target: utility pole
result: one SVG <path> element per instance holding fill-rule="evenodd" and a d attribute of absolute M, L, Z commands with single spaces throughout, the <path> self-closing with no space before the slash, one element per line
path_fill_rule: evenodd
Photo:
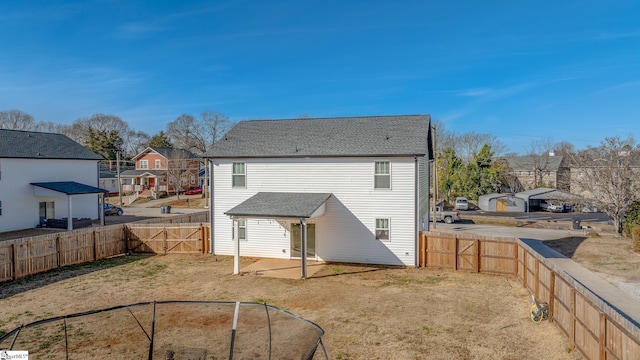
<path fill-rule="evenodd" d="M 122 188 L 120 172 L 120 150 L 116 151 L 116 159 L 117 163 L 116 165 L 117 177 L 118 185 L 119 201 L 119 205 L 122 206 L 123 205 L 122 198 Z"/>
<path fill-rule="evenodd" d="M 433 172 L 434 176 L 433 187 L 433 229 L 436 229 L 437 215 L 436 207 L 437 207 L 438 184 L 437 169 L 437 162 L 436 139 L 436 127 L 432 125 L 431 127 L 433 131 L 432 135 L 433 151 L 434 158 L 433 163 Z"/>

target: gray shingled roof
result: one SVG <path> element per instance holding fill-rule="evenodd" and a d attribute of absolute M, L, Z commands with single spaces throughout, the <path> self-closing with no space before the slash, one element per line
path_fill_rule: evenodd
<path fill-rule="evenodd" d="M 31 185 L 48 189 L 63 193 L 69 195 L 91 194 L 96 193 L 104 193 L 108 192 L 107 190 L 76 182 L 72 181 L 65 181 L 61 182 L 49 182 L 31 183 Z"/>
<path fill-rule="evenodd" d="M 20 158 L 43 159 L 71 159 L 94 160 L 102 160 L 103 158 L 62 134 L 14 130 L 0 129 L 0 158 Z"/>
<path fill-rule="evenodd" d="M 310 218 L 315 211 L 327 201 L 332 194 L 330 193 L 289 193 L 267 192 L 260 192 L 224 213 L 229 216 L 246 217 L 262 217 L 283 218 L 287 217 L 304 218 Z"/>
<path fill-rule="evenodd" d="M 404 115 L 402 116 L 383 116 L 274 120 L 255 120 L 238 122 L 205 156 L 213 158 L 296 157 L 374 156 L 420 156 L 427 155 L 431 158 L 430 150 L 431 146 L 430 115 Z"/>
<path fill-rule="evenodd" d="M 563 156 L 548 156 L 545 158 L 529 156 L 511 156 L 505 157 L 510 167 L 515 171 L 531 171 L 537 166 L 538 167 L 545 166 L 545 170 L 554 171 L 558 170 L 562 164 Z"/>

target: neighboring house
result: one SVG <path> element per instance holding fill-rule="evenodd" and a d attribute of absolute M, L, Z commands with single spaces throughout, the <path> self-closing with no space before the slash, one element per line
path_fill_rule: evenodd
<path fill-rule="evenodd" d="M 530 155 L 524 156 L 512 156 L 504 157 L 512 171 L 510 174 L 515 178 L 515 184 L 510 184 L 512 188 L 511 190 L 515 192 L 534 189 L 540 187 L 559 188 L 557 189 L 568 191 L 570 183 L 570 170 L 566 165 L 562 156 L 554 156 L 553 153 L 546 155 L 534 156 Z"/>
<path fill-rule="evenodd" d="M 200 158 L 187 150 L 180 149 L 148 147 L 132 159 L 135 163 L 135 169 L 123 171 L 120 175 L 123 183 L 123 191 L 128 192 L 136 192 L 141 196 L 152 197 L 156 198 L 156 193 L 162 191 L 170 194 L 190 188 L 198 185 L 198 174 L 200 162 Z"/>
<path fill-rule="evenodd" d="M 60 134 L 11 130 L 0 130 L 0 232 L 31 228 L 44 225 L 47 219 L 67 218 L 68 224 L 72 224 L 71 218 L 83 218 L 98 219 L 102 214 L 100 202 L 102 194 L 107 191 L 97 187 L 99 174 L 98 163 L 102 158 L 64 135 Z"/>
<path fill-rule="evenodd" d="M 111 194 L 115 194 L 119 192 L 118 183 L 118 169 L 115 160 L 107 160 L 100 163 L 100 172 L 99 187 L 106 190 Z M 125 171 L 134 169 L 134 167 L 132 166 L 121 164 L 120 169 L 119 168 L 121 174 Z"/>
<path fill-rule="evenodd" d="M 301 258 L 327 261 L 416 266 L 418 262 L 417 246 L 418 232 L 428 228 L 429 177 L 428 162 L 433 159 L 429 114 L 428 115 L 386 116 L 281 120 L 241 121 L 222 138 L 206 156 L 210 162 L 212 181 L 212 218 L 211 245 L 213 253 L 224 255 L 249 256 L 291 259 Z"/>

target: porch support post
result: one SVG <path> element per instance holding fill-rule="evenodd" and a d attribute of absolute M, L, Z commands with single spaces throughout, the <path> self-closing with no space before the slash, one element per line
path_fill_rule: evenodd
<path fill-rule="evenodd" d="M 306 262 L 307 254 L 307 226 L 306 219 L 301 217 L 300 219 L 301 229 L 301 278 L 306 280 L 307 274 L 307 266 Z"/>
<path fill-rule="evenodd" d="M 72 217 L 72 199 L 71 195 L 67 195 L 67 199 L 68 217 L 67 215 L 68 221 L 67 226 L 67 230 L 73 230 Z"/>
<path fill-rule="evenodd" d="M 233 228 L 234 226 L 233 238 L 235 242 L 234 251 L 234 275 L 236 275 L 240 274 L 240 263 L 239 259 L 240 253 L 240 246 L 239 235 L 238 231 L 239 231 L 238 223 L 237 219 L 233 219 Z"/>

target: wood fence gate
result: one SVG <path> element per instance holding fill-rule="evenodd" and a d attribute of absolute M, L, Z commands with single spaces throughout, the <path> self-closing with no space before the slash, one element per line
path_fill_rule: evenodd
<path fill-rule="evenodd" d="M 204 224 L 196 223 L 182 223 L 180 224 L 130 224 L 128 228 L 127 242 L 129 251 L 134 252 L 164 254 L 176 253 L 185 254 L 202 254 L 208 252 L 207 239 L 208 228 Z"/>

